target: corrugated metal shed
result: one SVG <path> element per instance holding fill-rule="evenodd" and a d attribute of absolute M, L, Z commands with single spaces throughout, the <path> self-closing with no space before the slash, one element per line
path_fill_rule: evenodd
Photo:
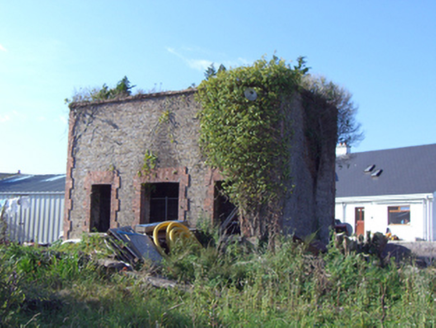
<path fill-rule="evenodd" d="M 5 216 L 8 227 L 7 232 L 8 239 L 12 241 L 25 242 L 51 243 L 58 239 L 63 230 L 64 197 L 65 189 L 65 175 L 34 175 L 19 174 L 0 180 L 0 203 L 3 207 L 8 199 Z M 15 204 L 10 207 L 9 204 Z"/>

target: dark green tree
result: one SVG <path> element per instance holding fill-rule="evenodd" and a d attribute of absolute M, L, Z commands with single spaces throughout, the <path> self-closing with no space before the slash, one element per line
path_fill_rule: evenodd
<path fill-rule="evenodd" d="M 337 85 L 331 81 L 329 81 L 323 76 L 318 76 L 307 74 L 302 80 L 302 86 L 307 90 L 315 94 L 321 95 L 328 103 L 338 109 L 338 116 L 337 125 L 338 129 L 337 138 L 337 143 L 345 143 L 349 146 L 353 146 L 359 142 L 365 137 L 361 129 L 361 125 L 356 118 L 358 107 L 352 100 L 352 94 L 346 89 Z"/>
<path fill-rule="evenodd" d="M 218 72 L 215 68 L 214 63 L 212 63 L 206 70 L 204 74 L 205 78 L 205 80 L 209 80 L 210 78 L 215 76 L 219 73 L 224 72 L 227 70 L 225 66 L 222 64 L 219 65 Z"/>
<path fill-rule="evenodd" d="M 216 76 L 217 72 L 214 66 L 214 63 L 212 63 L 206 70 L 204 74 L 205 78 L 205 80 L 209 80 L 211 77 Z"/>
<path fill-rule="evenodd" d="M 132 86 L 130 82 L 127 77 L 128 76 L 124 76 L 124 78 L 118 82 L 115 88 L 110 90 L 111 92 L 110 98 L 122 97 L 131 95 L 131 90 L 136 86 L 134 85 Z"/>

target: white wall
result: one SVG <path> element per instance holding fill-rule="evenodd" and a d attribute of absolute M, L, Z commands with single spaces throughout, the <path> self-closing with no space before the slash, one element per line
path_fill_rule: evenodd
<path fill-rule="evenodd" d="M 433 209 L 434 198 L 432 194 L 416 194 L 414 195 L 400 195 L 384 196 L 336 198 L 335 214 L 335 218 L 351 225 L 354 234 L 355 224 L 355 207 L 363 207 L 365 210 L 365 231 L 386 233 L 388 226 L 391 232 L 402 240 L 410 241 L 421 240 L 435 240 L 436 234 L 433 227 L 436 227 Z M 410 206 L 410 213 L 411 219 L 409 224 L 399 225 L 388 225 L 388 206 Z"/>
<path fill-rule="evenodd" d="M 11 193 L 0 193 L 0 201 L 23 196 L 28 197 L 30 201 L 29 208 L 25 208 L 18 206 L 18 211 L 9 215 L 5 215 L 7 226 L 7 236 L 9 240 L 19 242 L 27 242 L 34 241 L 40 243 L 52 243 L 58 239 L 63 230 L 64 196 L 64 192 L 36 192 L 23 194 Z"/>
<path fill-rule="evenodd" d="M 435 206 L 434 205 L 436 201 L 436 192 L 431 195 L 433 196 L 428 198 L 427 213 L 428 219 L 429 217 L 428 226 L 428 233 L 431 237 L 429 238 L 433 241 L 436 241 L 436 211 L 434 210 Z"/>

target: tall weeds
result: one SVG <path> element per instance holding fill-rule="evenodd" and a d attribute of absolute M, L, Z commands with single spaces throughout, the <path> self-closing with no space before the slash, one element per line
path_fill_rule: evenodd
<path fill-rule="evenodd" d="M 132 277 L 123 273 L 108 274 L 99 269 L 94 259 L 104 254 L 106 247 L 99 240 L 87 239 L 75 246 L 60 245 L 47 249 L 14 245 L 0 246 L 0 272 L 1 326 L 58 327 L 84 326 L 109 327 L 192 327 L 242 327 L 363 326 L 385 326 L 402 325 L 431 326 L 436 324 L 436 272 L 434 268 L 420 269 L 410 265 L 398 265 L 392 262 L 381 267 L 375 257 L 352 254 L 347 256 L 333 246 L 329 247 L 328 252 L 317 256 L 308 253 L 304 244 L 293 243 L 292 239 L 282 238 L 275 252 L 251 246 L 234 238 L 224 246 L 217 239 L 204 248 L 179 246 L 159 268 L 145 266 Z M 152 274 L 177 280 L 181 287 L 157 289 L 143 282 L 145 277 Z"/>

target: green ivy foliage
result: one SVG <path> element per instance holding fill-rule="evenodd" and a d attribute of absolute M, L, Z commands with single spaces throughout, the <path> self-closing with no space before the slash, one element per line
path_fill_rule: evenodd
<path fill-rule="evenodd" d="M 142 176 L 143 172 L 145 174 L 149 174 L 152 170 L 156 168 L 158 158 L 157 157 L 152 151 L 147 149 L 145 153 L 144 158 L 142 169 L 142 171 L 139 171 L 137 175 Z"/>
<path fill-rule="evenodd" d="M 203 108 L 199 115 L 200 121 L 200 144 L 210 166 L 219 169 L 226 179 L 225 188 L 236 205 L 245 213 L 249 213 L 260 204 L 274 202 L 283 190 L 284 182 L 289 180 L 289 138 L 292 132 L 287 121 L 290 107 L 283 105 L 299 87 L 302 78 L 308 71 L 303 58 L 299 58 L 297 66 L 292 67 L 283 60 L 274 56 L 271 60 L 262 59 L 255 62 L 252 66 L 240 67 L 228 70 L 222 69 L 207 78 L 198 87 L 197 99 Z M 255 91 L 255 99 L 246 96 L 247 91 L 253 95 Z"/>

